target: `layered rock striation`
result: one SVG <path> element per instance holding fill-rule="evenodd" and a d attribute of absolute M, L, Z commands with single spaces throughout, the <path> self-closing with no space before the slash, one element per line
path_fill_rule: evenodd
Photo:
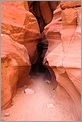
<path fill-rule="evenodd" d="M 49 43 L 49 46 L 43 63 L 49 67 L 51 67 L 54 72 L 54 73 L 56 76 L 56 80 L 58 83 L 58 85 L 56 89 L 56 93 L 57 97 L 66 108 L 73 113 L 76 119 L 76 120 L 80 120 L 81 106 L 81 6 L 80 2 L 61 2 L 60 4 L 54 12 L 52 21 L 44 28 L 44 32 Z"/>
<path fill-rule="evenodd" d="M 69 112 L 72 112 L 76 120 L 80 120 L 81 106 L 81 3 L 79 2 L 63 2 L 47 1 L 31 1 L 27 2 L 2 2 L 2 20 L 1 24 L 2 28 L 1 32 L 2 34 L 2 50 L 1 54 L 2 72 L 2 107 L 3 109 L 8 108 L 12 101 L 13 96 L 16 94 L 17 85 L 19 87 L 24 85 L 30 83 L 29 74 L 29 70 L 30 72 L 31 65 L 35 63 L 37 59 L 37 55 L 36 46 L 38 42 L 38 41 L 41 37 L 40 35 L 40 31 L 42 32 L 43 31 L 48 41 L 48 49 L 43 62 L 45 66 L 49 69 L 51 74 L 53 74 L 53 81 L 55 76 L 56 76 L 56 82 L 57 80 L 56 88 L 56 92 L 55 92 L 58 100 L 62 103 Z"/>

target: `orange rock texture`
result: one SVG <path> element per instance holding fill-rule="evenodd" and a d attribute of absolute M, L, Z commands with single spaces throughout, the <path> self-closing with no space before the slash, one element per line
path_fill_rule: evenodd
<path fill-rule="evenodd" d="M 28 1 L 29 8 L 29 12 L 30 11 L 34 14 L 38 21 L 40 27 L 41 33 L 43 30 L 45 25 L 49 24 L 52 20 L 53 16 L 53 12 L 56 8 L 60 2 L 58 1 L 54 2 L 56 1 L 36 1 L 38 2 L 34 1 Z"/>
<path fill-rule="evenodd" d="M 51 22 L 46 26 L 45 25 L 44 32 L 45 34 L 49 43 L 49 46 L 44 60 L 44 64 L 48 66 L 49 67 L 51 67 L 54 72 L 55 76 L 56 74 L 56 79 L 58 83 L 58 85 L 56 89 L 56 93 L 57 97 L 61 102 L 65 107 L 66 105 L 67 110 L 70 110 L 74 115 L 76 119 L 76 120 L 80 120 L 81 106 L 81 3 L 79 2 L 61 2 L 53 13 L 53 18 Z M 46 64 L 46 60 L 49 63 L 47 64 Z"/>
<path fill-rule="evenodd" d="M 31 67 L 31 63 L 34 63 L 36 60 L 37 55 L 36 52 L 36 45 L 40 37 L 40 33 L 38 24 L 36 19 L 32 13 L 30 11 L 29 13 L 28 3 L 26 2 L 2 2 L 2 20 L 1 24 L 2 30 L 1 29 L 2 37 L 2 51 L 1 55 L 2 67 L 2 107 L 3 109 L 8 107 L 12 101 L 12 97 L 15 95 L 18 82 L 20 85 L 18 86 L 22 86 L 24 83 L 24 82 L 28 83 L 29 82 L 29 78 L 28 75 Z"/>
<path fill-rule="evenodd" d="M 32 1 L 28 2 L 2 2 L 2 20 L 1 24 L 2 28 L 1 32 L 2 34 L 2 50 L 1 54 L 2 68 L 2 107 L 3 109 L 7 108 L 11 104 L 13 96 L 16 94 L 17 84 L 19 87 L 25 84 L 29 83 L 30 79 L 29 78 L 29 72 L 31 67 L 32 66 L 30 65 L 35 63 L 37 58 L 36 46 L 38 41 L 41 37 L 40 32 L 40 30 L 43 31 L 49 43 L 47 52 L 44 59 L 44 65 L 50 69 L 52 69 L 51 72 L 55 73 L 57 83 L 56 92 L 57 99 L 65 106 L 68 111 L 72 112 L 76 120 L 80 120 L 81 118 L 80 114 L 81 112 L 81 3 L 79 2 L 62 2 L 48 1 L 50 2 L 44 1 Z"/>

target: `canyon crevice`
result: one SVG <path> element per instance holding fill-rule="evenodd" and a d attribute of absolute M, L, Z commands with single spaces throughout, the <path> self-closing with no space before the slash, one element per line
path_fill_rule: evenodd
<path fill-rule="evenodd" d="M 71 2 L 41 1 L 28 1 L 30 2 L 24 1 L 26 2 L 3 2 L 1 3 L 2 7 L 2 12 L 1 31 L 2 43 L 1 41 L 2 46 L 1 55 L 2 80 L 1 85 L 1 94 L 2 110 L 6 109 L 11 106 L 12 102 L 12 100 L 16 94 L 17 93 L 17 89 L 25 85 L 31 84 L 31 81 L 29 75 L 30 72 L 32 67 L 36 62 L 38 58 L 37 47 L 38 42 L 42 39 L 42 33 L 43 33 L 48 42 L 48 48 L 46 53 L 44 57 L 43 64 L 48 70 L 50 73 L 52 77 L 51 81 L 56 83 L 54 85 L 56 92 L 56 97 L 65 108 L 71 112 L 74 116 L 76 120 L 80 120 L 81 118 L 81 114 L 80 116 L 81 110 L 81 2 Z"/>

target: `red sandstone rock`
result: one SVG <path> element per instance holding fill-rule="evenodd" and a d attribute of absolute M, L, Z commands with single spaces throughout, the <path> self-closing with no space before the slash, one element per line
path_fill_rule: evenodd
<path fill-rule="evenodd" d="M 2 51 L 1 55 L 2 67 L 2 107 L 3 109 L 8 107 L 10 104 L 12 100 L 12 97 L 15 95 L 17 86 L 18 78 L 19 71 L 19 67 L 23 67 L 23 66 L 27 67 L 27 70 L 29 66 L 29 69 L 31 65 L 30 62 L 27 49 L 22 45 L 17 42 L 14 42 L 8 35 L 2 34 Z"/>
<path fill-rule="evenodd" d="M 28 50 L 30 58 L 31 57 L 33 57 L 34 53 L 34 51 L 37 49 L 35 48 L 37 43 L 39 38 L 40 38 L 40 34 L 38 24 L 36 19 L 33 15 L 33 14 L 26 10 L 23 4 L 25 4 L 26 6 L 26 3 L 28 8 L 28 4 L 25 2 L 3 2 L 2 5 L 2 33 L 9 35 L 13 40 L 25 45 Z M 32 50 L 30 52 L 30 48 L 34 50 Z M 31 45 L 31 47 L 28 46 Z M 33 63 L 32 60 L 31 62 Z M 33 46 L 34 48 L 32 48 Z M 9 8 L 11 9 L 8 9 Z"/>
<path fill-rule="evenodd" d="M 59 8 L 55 11 L 52 22 L 50 23 L 46 26 L 45 25 L 44 32 L 45 34 L 49 43 L 48 46 L 48 50 L 46 54 L 46 55 L 54 49 L 61 41 L 61 35 L 60 31 L 62 27 L 61 14 L 61 8 Z"/>
<path fill-rule="evenodd" d="M 2 65 L 2 108 L 5 109 L 10 106 L 13 96 L 15 95 L 17 86 L 20 87 L 24 85 L 25 84 L 27 85 L 31 83 L 30 81 L 29 83 L 29 76 L 28 76 L 30 69 L 31 65 L 31 61 L 33 63 L 37 59 L 36 46 L 37 43 L 39 38 L 40 38 L 40 34 L 38 24 L 36 19 L 33 15 L 33 14 L 29 12 L 28 3 L 26 2 L 2 2 L 2 23 L 1 21 L 2 27 L 2 31 L 1 29 L 2 35 L 2 53 L 1 57 Z"/>
<path fill-rule="evenodd" d="M 48 24 L 52 19 L 53 10 L 55 10 L 58 5 L 59 5 L 60 1 L 31 1 L 27 2 L 29 3 L 29 9 L 34 15 L 37 19 L 40 27 L 41 32 L 42 32 L 46 24 Z"/>
<path fill-rule="evenodd" d="M 54 11 L 58 5 L 57 1 L 48 1 L 49 4 L 51 9 L 53 10 L 51 11 Z"/>
<path fill-rule="evenodd" d="M 71 2 L 65 1 L 67 2 L 62 2 L 60 3 L 60 7 L 63 9 L 69 8 L 80 7 L 81 7 L 81 1 L 75 2 L 77 1 L 69 1 Z"/>
<path fill-rule="evenodd" d="M 81 105 L 80 107 L 81 95 L 81 82 L 80 84 L 81 76 L 81 59 L 80 50 L 81 46 L 80 42 L 81 38 L 81 13 L 80 2 L 62 2 L 57 8 L 54 12 L 53 18 L 52 20 L 52 15 L 48 2 L 44 2 L 40 1 L 40 7 L 42 16 L 46 24 L 49 24 L 45 27 L 44 31 L 48 41 L 49 41 L 49 46 L 44 60 L 44 64 L 47 60 L 46 64 L 49 69 L 51 68 L 56 76 L 56 80 L 58 83 L 56 90 L 57 97 L 67 109 L 71 111 L 74 115 L 76 119 L 76 120 L 80 120 L 80 112 Z M 30 55 L 31 62 L 35 62 L 35 57 L 37 56 L 33 57 L 36 52 L 36 46 L 38 38 L 40 38 L 38 25 L 36 20 L 32 14 L 29 11 L 26 11 L 26 8 L 23 3 L 11 2 L 3 2 L 2 7 L 2 33 L 4 34 L 2 40 L 3 41 L 2 46 L 2 99 L 2 106 L 3 108 L 7 108 L 10 104 L 12 100 L 12 98 L 16 91 L 16 83 L 17 85 L 17 82 L 19 87 L 25 84 L 29 81 L 28 76 L 28 75 L 30 68 L 30 64 L 29 57 Z M 60 8 L 64 9 L 66 10 L 60 10 L 62 9 Z M 25 44 L 26 48 L 23 46 Z M 12 9 L 7 9 L 10 8 Z M 27 9 L 28 10 L 28 6 Z"/>
<path fill-rule="evenodd" d="M 76 8 L 71 8 L 63 10 L 59 9 L 61 8 L 59 6 L 54 12 L 54 14 L 52 22 L 47 25 L 44 30 L 44 32 L 46 36 L 49 43 L 48 51 L 47 52 L 44 60 L 44 64 L 47 60 L 48 64 L 47 67 L 51 67 L 54 72 L 55 76 L 56 74 L 56 79 L 58 83 L 57 90 L 56 88 L 56 93 L 58 98 L 67 109 L 68 110 L 70 110 L 74 115 L 76 119 L 76 120 L 80 120 L 80 115 L 81 109 L 80 111 L 81 105 L 81 67 L 81 41 L 80 43 L 81 37 L 81 24 L 80 26 L 81 14 L 80 7 Z M 71 5 L 70 7 L 72 7 Z M 55 17 L 56 15 L 56 19 Z"/>
<path fill-rule="evenodd" d="M 28 1 L 28 6 L 31 7 L 34 1 Z"/>
<path fill-rule="evenodd" d="M 49 24 L 51 22 L 52 18 L 52 14 L 51 10 L 47 1 L 40 1 L 39 5 L 40 3 L 40 6 L 41 14 L 46 24 Z"/>
<path fill-rule="evenodd" d="M 66 9 L 62 11 L 62 24 L 66 24 L 65 25 L 67 24 L 68 25 L 76 25 L 77 19 L 77 13 L 75 9 L 71 8 L 70 9 Z"/>
<path fill-rule="evenodd" d="M 38 2 L 35 2 L 33 6 L 33 10 L 38 21 L 38 22 L 41 32 L 43 31 L 45 24 L 45 20 L 44 22 L 43 18 L 41 14 L 40 5 L 40 1 L 36 1 Z"/>

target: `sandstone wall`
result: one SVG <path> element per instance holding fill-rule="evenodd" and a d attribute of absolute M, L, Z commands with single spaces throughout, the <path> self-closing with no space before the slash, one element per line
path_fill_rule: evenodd
<path fill-rule="evenodd" d="M 37 19 L 40 27 L 41 33 L 44 29 L 45 25 L 49 24 L 52 20 L 53 16 L 53 12 L 56 8 L 60 2 L 58 1 L 28 1 L 29 9 L 35 16 Z"/>
<path fill-rule="evenodd" d="M 34 15 L 40 19 L 40 27 L 42 31 L 44 28 L 44 32 L 49 43 L 48 49 L 46 55 L 45 54 L 44 65 L 45 65 L 49 68 L 51 73 L 56 75 L 56 80 L 58 83 L 56 90 L 56 95 L 58 100 L 65 106 L 68 111 L 73 113 L 76 119 L 76 120 L 80 120 L 81 96 L 81 63 L 81 41 L 80 43 L 81 37 L 81 7 L 80 2 L 47 2 L 37 2 L 33 3 L 33 1 L 29 3 L 30 7 L 32 3 L 33 4 L 33 8 L 31 11 L 35 12 Z M 13 96 L 15 95 L 17 86 L 18 84 L 18 87 L 22 86 L 22 85 L 30 83 L 29 76 L 28 77 L 29 73 L 31 67 L 32 66 L 30 65 L 35 63 L 37 58 L 36 47 L 37 42 L 40 37 L 40 33 L 38 23 L 36 19 L 33 15 L 30 11 L 29 13 L 28 2 L 6 2 L 2 2 L 2 20 L 1 24 L 2 28 L 1 32 L 2 34 L 2 50 L 1 54 L 2 68 L 2 108 L 5 109 L 11 104 Z M 46 13 L 49 12 L 49 15 Z M 39 10 L 41 11 L 36 11 Z"/>
<path fill-rule="evenodd" d="M 66 109 L 73 113 L 76 119 L 76 120 L 80 120 L 81 106 L 81 6 L 80 2 L 61 2 L 60 4 L 54 12 L 52 21 L 44 28 L 44 32 L 46 36 L 49 43 L 48 51 L 47 52 L 43 63 L 49 67 L 51 67 L 54 72 L 55 76 L 56 74 L 56 79 L 58 83 L 58 85 L 56 89 L 56 93 L 57 97 L 62 104 L 66 107 Z M 46 63 L 47 62 L 49 63 Z"/>
<path fill-rule="evenodd" d="M 2 31 L 1 29 L 2 37 L 2 49 L 1 53 L 2 69 L 2 108 L 4 109 L 8 107 L 11 103 L 12 101 L 12 97 L 15 95 L 17 86 L 21 86 L 30 82 L 29 80 L 29 76 L 28 75 L 31 67 L 31 63 L 34 63 L 36 60 L 37 59 L 36 46 L 37 43 L 39 38 L 40 38 L 40 34 L 38 24 L 36 19 L 33 15 L 33 14 L 29 12 L 28 3 L 26 2 L 2 2 L 2 18 L 1 25 Z"/>

